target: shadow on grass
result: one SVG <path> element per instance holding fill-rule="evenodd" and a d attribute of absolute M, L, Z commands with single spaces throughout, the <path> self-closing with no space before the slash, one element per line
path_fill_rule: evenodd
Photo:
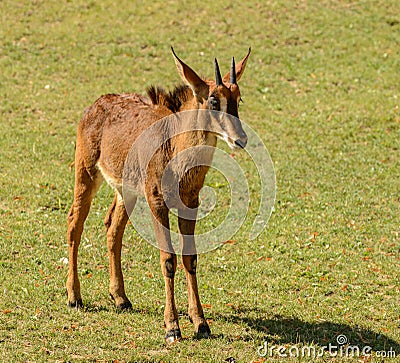
<path fill-rule="evenodd" d="M 299 344 L 308 345 L 327 346 L 328 344 L 337 345 L 337 339 L 339 335 L 345 335 L 348 345 L 357 346 L 361 349 L 366 346 L 371 347 L 373 351 L 386 351 L 391 350 L 396 352 L 396 355 L 400 355 L 400 343 L 391 339 L 383 333 L 374 331 L 363 327 L 359 325 L 354 326 L 346 324 L 327 321 L 310 322 L 301 320 L 295 317 L 286 317 L 278 315 L 270 317 L 268 312 L 256 309 L 251 309 L 241 308 L 240 310 L 227 314 L 214 314 L 213 318 L 224 321 L 228 324 L 234 324 L 247 325 L 250 330 L 247 338 L 243 336 L 243 339 L 252 341 L 260 339 L 260 334 L 264 335 L 262 339 L 276 345 L 290 345 Z M 134 308 L 124 311 L 118 311 L 111 303 L 107 306 L 88 303 L 84 306 L 84 311 L 93 313 L 106 312 L 115 312 L 125 314 L 130 314 L 149 315 L 162 319 L 162 310 L 159 308 L 142 309 Z M 210 339 L 220 339 L 229 338 L 223 334 L 212 334 Z M 186 312 L 179 311 L 180 319 L 189 319 Z M 189 338 L 183 338 L 183 340 L 198 340 L 199 338 L 195 335 Z"/>
<path fill-rule="evenodd" d="M 118 309 L 110 298 L 109 301 L 105 304 L 97 302 L 84 301 L 84 305 L 82 309 L 83 312 L 94 313 L 106 312 L 110 313 L 125 314 L 130 314 L 147 315 L 156 317 L 160 317 L 162 320 L 163 314 L 163 310 L 158 307 L 152 308 L 145 308 L 133 307 L 125 309 Z M 181 315 L 183 316 L 186 314 L 182 313 Z"/>
<path fill-rule="evenodd" d="M 355 326 L 327 321 L 317 322 L 307 322 L 294 317 L 285 317 L 277 315 L 270 318 L 263 318 L 259 316 L 263 315 L 268 316 L 268 312 L 259 311 L 255 310 L 241 310 L 235 314 L 217 315 L 216 318 L 230 322 L 241 324 L 245 324 L 253 331 L 264 334 L 264 340 L 276 345 L 297 344 L 327 346 L 328 344 L 337 345 L 337 340 L 339 335 L 345 335 L 348 344 L 361 348 L 367 346 L 371 347 L 373 351 L 387 351 L 391 349 L 400 355 L 400 343 L 393 340 L 381 333 L 359 326 Z M 250 316 L 255 314 L 259 317 L 252 317 Z"/>
<path fill-rule="evenodd" d="M 108 312 L 116 311 L 115 307 L 110 306 L 106 306 L 89 302 L 85 302 L 85 303 L 82 309 L 83 312 L 93 313 Z"/>

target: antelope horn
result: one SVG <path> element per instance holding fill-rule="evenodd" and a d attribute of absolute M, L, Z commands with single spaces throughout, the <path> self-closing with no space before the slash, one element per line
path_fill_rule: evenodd
<path fill-rule="evenodd" d="M 219 86 L 223 84 L 221 75 L 218 63 L 216 57 L 215 59 L 215 71 L 216 85 Z"/>
<path fill-rule="evenodd" d="M 235 61 L 233 56 L 232 59 L 232 63 L 230 73 L 230 83 L 233 84 L 237 84 L 236 76 Z"/>

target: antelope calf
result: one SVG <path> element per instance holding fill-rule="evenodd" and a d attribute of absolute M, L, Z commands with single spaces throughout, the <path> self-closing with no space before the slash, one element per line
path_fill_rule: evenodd
<path fill-rule="evenodd" d="M 110 285 L 109 290 L 117 308 L 124 310 L 133 307 L 125 292 L 121 263 L 122 237 L 129 217 L 125 205 L 134 206 L 138 193 L 144 193 L 151 211 L 156 238 L 160 249 L 161 270 L 165 281 L 166 299 L 164 317 L 167 343 L 171 343 L 181 337 L 174 297 L 174 278 L 177 266 L 177 257 L 171 245 L 171 237 L 169 231 L 169 210 L 172 206 L 178 209 L 178 224 L 181 237 L 181 253 L 187 281 L 189 305 L 188 312 L 197 336 L 207 338 L 211 335 L 199 298 L 196 275 L 197 257 L 194 238 L 197 208 L 199 204 L 199 195 L 213 155 L 209 150 L 216 146 L 217 137 L 223 139 L 233 148 L 245 148 L 247 137 L 238 118 L 238 104 L 240 100 L 240 92 L 237 83 L 243 74 L 250 51 L 236 66 L 233 58 L 231 69 L 225 76 L 221 76 L 217 60 L 215 58 L 215 80 L 203 80 L 175 54 L 171 47 L 178 72 L 185 84 L 168 93 L 161 88 L 149 87 L 147 98 L 138 94 L 110 94 L 100 97 L 85 113 L 78 126 L 76 144 L 74 200 L 68 216 L 69 271 L 66 283 L 69 307 L 82 308 L 82 301 L 77 263 L 78 250 L 85 221 L 93 198 L 104 179 L 115 191 L 115 195 L 104 221 L 106 227 L 109 259 Z M 188 128 L 188 123 L 180 125 L 178 116 L 175 122 L 167 122 L 155 137 L 163 137 L 162 145 L 150 158 L 144 174 L 139 165 L 142 161 L 140 156 L 146 154 L 146 149 L 160 140 L 151 139 L 140 145 L 140 152 L 136 156 L 137 166 L 132 165 L 133 181 L 133 193 L 129 201 L 123 200 L 122 185 L 125 161 L 132 146 L 144 131 L 164 118 L 188 110 L 199 110 L 197 116 L 192 119 L 193 129 Z M 208 151 L 192 154 L 191 158 L 205 158 L 197 166 L 179 167 L 186 172 L 176 179 L 178 196 L 163 196 L 162 177 L 167 164 L 179 153 L 200 145 L 208 146 Z M 190 218 L 180 209 L 182 205 L 192 213 Z M 218 117 L 214 114 L 225 115 L 229 114 L 235 117 Z M 218 112 L 201 113 L 201 110 L 213 110 Z M 175 202 L 178 198 L 181 204 Z"/>

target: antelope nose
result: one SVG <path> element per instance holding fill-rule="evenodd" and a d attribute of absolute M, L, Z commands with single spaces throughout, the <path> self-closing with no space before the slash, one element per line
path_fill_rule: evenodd
<path fill-rule="evenodd" d="M 243 141 L 241 139 L 237 139 L 236 141 L 235 139 L 235 144 L 239 147 L 243 149 L 243 147 L 244 149 L 247 143 L 247 139 Z"/>

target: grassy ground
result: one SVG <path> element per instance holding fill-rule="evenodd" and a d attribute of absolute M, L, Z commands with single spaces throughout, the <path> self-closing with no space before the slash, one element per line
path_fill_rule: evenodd
<path fill-rule="evenodd" d="M 392 347 L 400 357 L 400 288 L 399 167 L 400 7 L 397 0 L 293 2 L 289 0 L 224 4 L 219 1 L 156 2 L 32 1 L 11 2 L 7 0 L 0 2 L 0 117 L 0 360 L 6 362 L 86 361 L 111 362 L 222 362 L 232 357 L 238 362 L 266 362 L 256 352 L 266 339 L 271 344 L 297 347 L 334 345 L 338 334 L 345 334 L 352 345 L 373 347 L 373 357 L 352 358 L 347 361 L 382 361 L 375 353 Z M 145 90 L 149 84 L 174 85 L 179 81 L 168 46 L 173 45 L 180 56 L 202 74 L 212 76 L 212 57 L 217 56 L 225 73 L 231 56 L 243 57 L 251 44 L 253 51 L 240 85 L 244 100 L 240 116 L 254 128 L 265 141 L 275 165 L 278 188 L 275 210 L 266 229 L 256 241 L 247 241 L 239 235 L 234 243 L 199 257 L 199 281 L 202 299 L 213 333 L 212 340 L 193 340 L 192 327 L 185 314 L 187 297 L 183 271 L 179 269 L 176 289 L 184 340 L 171 347 L 164 346 L 162 319 L 164 292 L 157 250 L 136 236 L 132 228 L 128 228 L 124 242 L 124 267 L 127 291 L 135 308 L 131 314 L 117 314 L 108 298 L 108 264 L 102 220 L 113 194 L 104 186 L 94 201 L 81 246 L 80 267 L 83 298 L 87 308 L 83 311 L 67 310 L 64 284 L 66 277 L 66 214 L 72 199 L 74 142 L 76 127 L 84 109 L 102 94 Z M 326 355 L 323 360 L 333 362 L 345 359 Z M 287 357 L 280 361 L 317 361 Z"/>

